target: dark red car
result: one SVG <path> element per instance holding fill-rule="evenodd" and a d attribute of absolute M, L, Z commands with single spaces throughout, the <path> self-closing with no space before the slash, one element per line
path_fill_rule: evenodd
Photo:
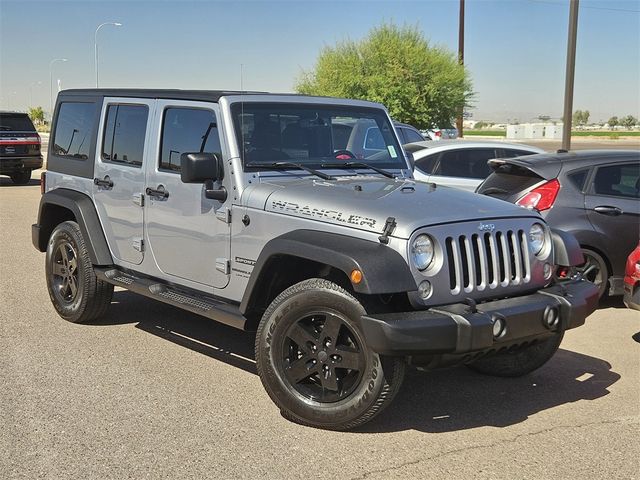
<path fill-rule="evenodd" d="M 637 247 L 632 251 L 627 260 L 626 264 L 624 282 L 624 303 L 630 308 L 640 310 L 640 242 Z"/>

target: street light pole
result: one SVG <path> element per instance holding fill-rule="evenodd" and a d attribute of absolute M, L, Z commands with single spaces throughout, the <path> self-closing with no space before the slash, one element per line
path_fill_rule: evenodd
<path fill-rule="evenodd" d="M 465 0 L 460 0 L 459 13 L 459 28 L 458 51 L 458 63 L 463 66 L 464 64 L 464 24 L 465 4 Z M 458 118 L 456 120 L 456 125 L 458 132 L 458 137 L 463 137 L 463 122 L 464 108 L 465 107 L 461 106 Z"/>
<path fill-rule="evenodd" d="M 575 69 L 576 48 L 577 28 L 579 0 L 570 0 L 570 10 L 568 34 L 567 59 L 566 67 L 563 124 L 562 145 L 562 149 L 566 150 L 570 150 L 572 121 L 573 97 Z"/>
<path fill-rule="evenodd" d="M 94 51 L 95 59 L 94 57 L 95 65 L 95 79 L 96 89 L 99 85 L 98 74 L 98 56 L 97 35 L 99 30 L 106 25 L 110 25 L 118 27 L 122 26 L 122 24 L 118 22 L 106 22 L 99 25 L 96 29 L 94 33 Z"/>
<path fill-rule="evenodd" d="M 50 76 L 50 84 L 49 82 L 50 90 L 50 114 L 51 120 L 53 117 L 53 100 L 52 83 L 53 79 L 52 70 L 54 63 L 59 62 L 57 61 L 63 62 L 67 62 L 67 58 L 56 58 L 51 61 L 49 66 Z"/>

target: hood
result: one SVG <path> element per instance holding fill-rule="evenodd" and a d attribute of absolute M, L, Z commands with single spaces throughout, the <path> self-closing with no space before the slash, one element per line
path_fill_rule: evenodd
<path fill-rule="evenodd" d="M 272 212 L 346 226 L 377 233 L 382 233 L 388 217 L 394 217 L 397 224 L 392 236 L 407 239 L 417 228 L 439 224 L 501 218 L 539 216 L 535 213 L 512 204 L 486 196 L 447 187 L 405 179 L 389 179 L 382 177 L 361 175 L 338 177 L 334 180 L 326 181 L 312 177 L 298 178 L 292 177 L 262 178 L 260 184 L 250 186 L 243 193 L 243 202 L 246 206 Z"/>

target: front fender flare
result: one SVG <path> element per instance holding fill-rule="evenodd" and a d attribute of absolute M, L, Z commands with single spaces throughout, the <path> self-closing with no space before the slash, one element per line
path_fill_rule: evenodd
<path fill-rule="evenodd" d="M 310 230 L 295 230 L 270 240 L 264 247 L 257 260 L 251 275 L 240 306 L 241 312 L 245 313 L 255 297 L 255 290 L 260 284 L 261 276 L 267 265 L 282 256 L 297 257 L 333 267 L 345 273 L 348 279 L 354 269 L 361 270 L 363 279 L 359 284 L 353 284 L 354 290 L 359 293 L 368 294 L 384 294 L 414 291 L 417 287 L 412 274 L 404 258 L 395 250 L 378 242 L 332 233 Z"/>

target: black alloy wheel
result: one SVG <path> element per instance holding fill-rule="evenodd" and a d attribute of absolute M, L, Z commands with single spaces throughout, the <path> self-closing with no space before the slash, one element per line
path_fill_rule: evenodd
<path fill-rule="evenodd" d="M 70 304 L 74 302 L 78 293 L 78 255 L 76 250 L 72 244 L 68 241 L 61 241 L 58 245 L 53 255 L 52 272 L 53 279 L 52 280 L 54 293 L 62 303 Z"/>
<path fill-rule="evenodd" d="M 292 387 L 304 397 L 320 402 L 335 402 L 347 397 L 354 391 L 359 384 L 366 366 L 366 359 L 359 334 L 349 327 L 340 313 L 324 311 L 305 315 L 291 325 L 283 338 L 282 355 L 285 376 Z"/>

